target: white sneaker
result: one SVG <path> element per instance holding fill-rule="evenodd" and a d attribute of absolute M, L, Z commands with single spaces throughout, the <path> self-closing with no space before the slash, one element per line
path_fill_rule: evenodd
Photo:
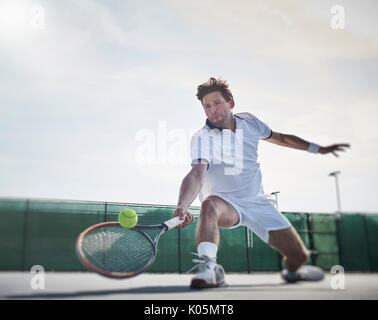
<path fill-rule="evenodd" d="M 294 283 L 298 281 L 319 281 L 323 280 L 324 276 L 324 274 L 323 270 L 315 266 L 308 265 L 304 265 L 299 268 L 296 272 L 290 272 L 289 273 L 287 269 L 285 269 L 281 272 L 281 276 L 286 282 L 290 283 Z"/>
<path fill-rule="evenodd" d="M 192 262 L 199 263 L 187 272 L 189 272 L 198 267 L 198 271 L 196 275 L 192 278 L 190 288 L 195 289 L 207 288 L 222 287 L 227 286 L 225 279 L 225 274 L 224 270 L 222 266 L 216 263 L 216 258 L 211 259 L 206 256 L 200 256 L 199 259 L 193 259 Z"/>

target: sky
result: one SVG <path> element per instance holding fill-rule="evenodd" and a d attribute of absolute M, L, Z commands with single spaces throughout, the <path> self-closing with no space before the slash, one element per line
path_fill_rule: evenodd
<path fill-rule="evenodd" d="M 14 1 L 0 0 L 0 197 L 43 198 L 176 205 L 182 180 L 190 169 L 189 144 L 191 135 L 204 125 L 206 118 L 202 106 L 195 96 L 197 86 L 212 77 L 221 78 L 227 81 L 235 99 L 235 112 L 250 112 L 268 125 L 274 131 L 294 135 L 323 146 L 339 143 L 351 143 L 351 148 L 337 158 L 331 154 L 323 155 L 290 149 L 261 141 L 258 149 L 265 193 L 279 191 L 278 204 L 282 212 L 334 213 L 337 209 L 335 179 L 327 174 L 339 169 L 341 211 L 353 213 L 378 213 L 378 132 L 377 128 L 378 112 L 378 2 L 374 0 L 348 1 L 309 0 L 255 1 L 194 0 L 190 1 L 163 0 L 125 1 L 74 0 Z M 193 205 L 201 205 L 197 197 Z"/>

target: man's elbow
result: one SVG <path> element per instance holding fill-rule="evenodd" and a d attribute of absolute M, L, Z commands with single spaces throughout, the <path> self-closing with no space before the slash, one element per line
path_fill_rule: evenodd
<path fill-rule="evenodd" d="M 195 165 L 193 165 L 193 167 L 191 171 L 189 172 L 185 178 L 186 179 L 192 181 L 194 181 L 198 183 L 202 186 L 207 169 L 207 165 L 199 164 Z"/>
<path fill-rule="evenodd" d="M 285 140 L 287 135 L 286 135 L 282 133 L 277 132 L 273 132 L 271 139 L 266 140 L 277 145 L 283 146 L 287 145 L 286 144 Z"/>

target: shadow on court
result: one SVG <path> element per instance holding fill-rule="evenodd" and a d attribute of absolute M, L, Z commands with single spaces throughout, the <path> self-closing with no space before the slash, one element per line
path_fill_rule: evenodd
<path fill-rule="evenodd" d="M 154 287 L 145 287 L 128 289 L 114 290 L 100 290 L 86 291 L 82 291 L 67 293 L 46 293 L 42 294 L 20 295 L 9 296 L 6 298 L 13 299 L 25 299 L 58 298 L 68 298 L 83 297 L 98 296 L 132 294 L 145 294 L 147 293 L 152 294 L 171 293 L 175 293 L 190 292 L 190 289 L 186 286 L 158 286 Z"/>
<path fill-rule="evenodd" d="M 196 289 L 190 289 L 188 285 L 176 286 L 152 286 L 128 289 L 108 290 L 104 290 L 82 291 L 61 293 L 57 292 L 32 294 L 28 295 L 13 295 L 5 297 L 8 299 L 61 299 L 65 298 L 94 297 L 113 295 L 128 295 L 149 294 L 194 293 L 207 292 L 211 290 L 216 290 L 216 292 L 223 292 L 238 291 L 240 292 L 247 291 L 251 292 L 256 291 L 268 291 L 278 287 L 289 287 L 293 285 L 282 282 L 281 284 L 269 284 L 247 285 L 229 285 L 228 287 L 220 288 Z"/>

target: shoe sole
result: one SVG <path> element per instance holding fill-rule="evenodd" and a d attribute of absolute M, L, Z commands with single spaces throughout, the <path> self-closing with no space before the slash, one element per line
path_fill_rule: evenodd
<path fill-rule="evenodd" d="M 291 280 L 285 277 L 282 277 L 283 280 L 287 282 L 285 283 L 289 283 L 292 284 L 290 283 L 305 282 L 316 282 L 324 280 L 324 274 L 320 279 L 320 277 L 316 279 L 312 279 L 304 278 L 299 277 L 296 279 Z"/>
<path fill-rule="evenodd" d="M 227 285 L 225 281 L 218 283 L 208 283 L 204 280 L 200 279 L 193 279 L 191 282 L 190 288 L 193 289 L 198 289 L 213 288 L 222 287 L 226 287 Z"/>

